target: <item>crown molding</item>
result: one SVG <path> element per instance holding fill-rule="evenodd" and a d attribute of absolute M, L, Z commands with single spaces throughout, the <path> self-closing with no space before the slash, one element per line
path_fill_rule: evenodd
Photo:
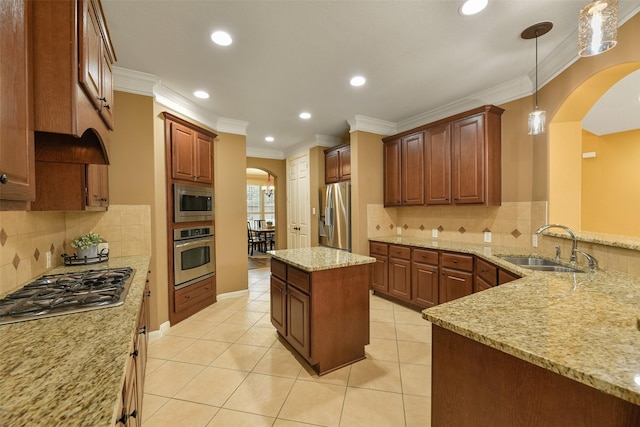
<path fill-rule="evenodd" d="M 314 134 L 313 136 L 299 143 L 287 148 L 284 152 L 285 157 L 289 157 L 291 156 L 318 146 L 332 147 L 338 145 L 340 145 L 341 141 L 340 137 L 333 136 L 320 134 Z"/>
<path fill-rule="evenodd" d="M 346 120 L 350 127 L 350 132 L 363 131 L 385 136 L 397 133 L 397 128 L 396 123 L 361 115 L 355 115 Z"/>
<path fill-rule="evenodd" d="M 245 121 L 227 118 L 219 117 L 215 128 L 217 132 L 222 132 L 246 136 L 247 132 L 246 131 L 249 125 L 249 122 Z"/>
<path fill-rule="evenodd" d="M 246 157 L 251 157 L 269 159 L 281 160 L 285 159 L 284 152 L 280 150 L 249 147 L 247 147 L 246 152 Z"/>
<path fill-rule="evenodd" d="M 153 96 L 155 86 L 160 83 L 160 79 L 155 75 L 114 66 L 113 71 L 114 89 L 119 91 L 131 93 L 140 95 Z"/>

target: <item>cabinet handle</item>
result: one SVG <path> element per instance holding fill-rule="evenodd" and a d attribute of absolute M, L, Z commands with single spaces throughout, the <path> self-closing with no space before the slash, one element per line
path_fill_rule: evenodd
<path fill-rule="evenodd" d="M 136 357 L 137 357 L 139 353 L 137 348 L 135 351 L 134 349 L 134 351 L 130 353 L 130 356 L 135 358 Z"/>
<path fill-rule="evenodd" d="M 0 183 L 5 184 L 8 182 L 8 178 L 6 174 L 2 174 L 0 177 Z"/>
<path fill-rule="evenodd" d="M 108 199 L 106 198 L 100 198 L 100 201 L 105 202 L 107 202 Z"/>
<path fill-rule="evenodd" d="M 110 110 L 110 105 L 108 104 L 104 104 L 104 105 L 103 107 L 108 110 Z"/>
<path fill-rule="evenodd" d="M 107 100 L 106 97 L 99 97 L 97 98 L 100 102 L 101 101 L 106 103 Z"/>
<path fill-rule="evenodd" d="M 456 264 L 458 263 L 458 260 L 453 260 L 453 263 Z"/>
<path fill-rule="evenodd" d="M 139 330 L 139 334 L 144 334 L 142 335 L 146 334 L 146 329 L 147 329 L 146 325 L 144 326 L 142 326 Z"/>
<path fill-rule="evenodd" d="M 146 294 L 147 297 L 150 297 L 151 296 L 151 292 L 149 289 Z"/>
<path fill-rule="evenodd" d="M 137 410 L 133 410 L 130 414 L 124 414 L 119 418 L 117 422 L 124 425 L 126 424 L 128 419 L 131 418 L 136 418 L 137 414 Z"/>

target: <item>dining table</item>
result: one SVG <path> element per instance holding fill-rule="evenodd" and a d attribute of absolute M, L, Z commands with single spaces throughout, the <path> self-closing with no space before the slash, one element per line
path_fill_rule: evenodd
<path fill-rule="evenodd" d="M 275 234 L 276 227 L 260 227 L 251 230 L 255 233 L 259 240 L 264 239 L 266 245 L 271 245 L 270 249 L 273 249 L 274 241 L 273 237 Z"/>

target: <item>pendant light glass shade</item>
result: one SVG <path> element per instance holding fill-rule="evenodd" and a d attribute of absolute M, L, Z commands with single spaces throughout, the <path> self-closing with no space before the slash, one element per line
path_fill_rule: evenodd
<path fill-rule="evenodd" d="M 542 110 L 538 110 L 537 107 L 534 111 L 529 114 L 528 119 L 528 135 L 536 135 L 541 134 L 545 132 L 546 118 L 546 111 Z"/>
<path fill-rule="evenodd" d="M 618 0 L 596 0 L 585 6 L 579 13 L 579 40 L 578 53 L 580 57 L 586 57 L 600 54 L 614 47 L 617 42 L 618 12 Z"/>

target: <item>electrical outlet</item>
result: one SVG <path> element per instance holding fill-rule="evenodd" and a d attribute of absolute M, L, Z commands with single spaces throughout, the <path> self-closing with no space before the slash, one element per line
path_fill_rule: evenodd
<path fill-rule="evenodd" d="M 486 231 L 482 234 L 484 234 L 484 242 L 487 243 L 491 243 L 491 233 L 490 231 Z"/>
<path fill-rule="evenodd" d="M 401 227 L 397 227 L 396 230 L 397 231 L 397 235 L 401 235 L 402 231 L 402 228 Z"/>
<path fill-rule="evenodd" d="M 47 251 L 46 254 L 46 268 L 51 268 L 52 264 L 52 255 L 50 251 Z"/>
<path fill-rule="evenodd" d="M 434 229 L 436 228 L 432 229 L 432 238 L 437 238 L 438 236 L 438 229 Z"/>
<path fill-rule="evenodd" d="M 539 235 L 536 234 L 532 235 L 532 246 L 535 248 L 539 247 L 538 246 L 538 236 Z"/>

